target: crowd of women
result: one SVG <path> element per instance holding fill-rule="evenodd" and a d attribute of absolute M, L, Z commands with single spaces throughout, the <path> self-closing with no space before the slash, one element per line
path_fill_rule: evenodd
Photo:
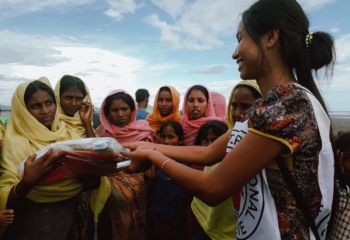
<path fill-rule="evenodd" d="M 226 103 L 225 97 L 199 84 L 190 87 L 186 92 L 180 112 L 180 93 L 172 86 L 161 86 L 157 92 L 152 113 L 144 120 L 136 120 L 137 106 L 131 94 L 120 88 L 111 92 L 104 99 L 99 112 L 100 126 L 93 128 L 92 116 L 93 108 L 88 88 L 80 78 L 64 75 L 53 90 L 46 77 L 19 84 L 12 98 L 12 115 L 5 131 L 1 130 L 2 153 L 0 163 L 0 226 L 2 239 L 196 239 L 326 239 L 327 225 L 331 215 L 334 180 L 334 160 L 331 142 L 330 123 L 324 103 L 313 78 L 313 71 L 334 64 L 334 49 L 332 37 L 324 32 L 310 32 L 308 19 L 299 4 L 294 0 L 259 0 L 243 13 L 237 33 L 238 45 L 232 56 L 237 63 L 242 81 L 234 86 Z M 48 185 L 40 181 L 60 165 L 61 152 L 53 150 L 36 159 L 36 152 L 49 144 L 70 139 L 78 139 L 87 137 L 112 137 L 131 151 L 115 156 L 115 161 L 131 158 L 131 167 L 121 170 L 115 170 L 115 162 L 111 162 L 106 175 L 106 166 L 96 166 L 95 174 L 86 174 Z M 302 192 L 304 203 L 312 219 L 311 223 L 298 204 L 281 171 L 281 164 L 290 172 L 297 188 Z M 21 176 L 17 169 L 25 159 L 24 172 Z"/>

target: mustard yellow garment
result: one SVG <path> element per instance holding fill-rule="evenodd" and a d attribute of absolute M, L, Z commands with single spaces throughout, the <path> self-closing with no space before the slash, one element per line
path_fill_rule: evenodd
<path fill-rule="evenodd" d="M 234 92 L 235 91 L 237 87 L 242 86 L 249 86 L 255 89 L 260 93 L 260 89 L 255 80 L 242 80 L 236 85 L 235 85 L 230 94 L 228 103 L 227 108 L 227 123 L 229 128 L 232 128 L 234 124 L 234 122 L 232 116 L 232 111 L 233 111 L 232 107 L 232 103 Z"/>
<path fill-rule="evenodd" d="M 60 100 L 60 93 L 61 79 L 56 85 L 55 90 L 55 94 L 57 105 L 57 109 L 60 115 L 59 114 L 59 119 L 64 121 L 66 123 L 66 127 L 69 131 L 73 131 L 77 133 L 80 137 L 86 137 L 86 130 L 80 118 L 79 112 L 75 113 L 74 117 L 67 116 L 63 111 L 61 107 Z M 83 100 L 89 103 L 92 103 L 91 98 L 89 91 L 87 87 L 84 82 L 84 85 L 87 93 L 85 99 Z M 93 126 L 92 117 L 91 115 L 91 117 L 91 122 Z"/>
<path fill-rule="evenodd" d="M 48 129 L 34 118 L 27 109 L 24 102 L 24 94 L 27 87 L 32 81 L 28 81 L 19 85 L 14 94 L 12 100 L 12 116 L 7 126 L 6 131 L 3 149 L 3 157 L 0 163 L 1 168 L 0 187 L 0 209 L 5 209 L 9 193 L 12 187 L 20 180 L 17 172 L 17 168 L 23 160 L 27 159 L 27 157 L 49 144 L 59 141 L 70 139 L 79 136 L 72 135 L 65 127 L 64 122 L 60 122 L 57 113 L 52 124 L 52 130 Z M 58 184 L 49 186 L 36 186 L 28 193 L 27 198 L 36 202 L 54 202 L 67 199 L 79 193 L 82 189 L 81 184 L 72 179 L 64 181 Z M 42 78 L 39 80 L 50 86 L 48 79 Z"/>
<path fill-rule="evenodd" d="M 24 94 L 27 87 L 32 81 L 20 84 L 17 88 L 12 99 L 12 116 L 8 125 L 7 125 L 3 150 L 3 157 L 0 161 L 0 209 L 5 209 L 7 204 L 8 195 L 12 187 L 21 180 L 19 179 L 17 168 L 23 160 L 27 159 L 28 156 L 36 152 L 49 144 L 56 142 L 80 137 L 79 135 L 65 127 L 65 123 L 59 120 L 59 116 L 56 110 L 56 115 L 50 130 L 43 125 L 34 118 L 27 109 L 24 102 Z M 82 189 L 82 185 L 77 181 L 73 179 L 68 179 L 53 185 L 45 186 L 36 186 L 28 193 L 26 197 L 31 200 L 36 202 L 43 203 L 56 202 L 68 199 L 78 194 Z M 110 193 L 110 188 L 107 178 L 102 178 L 100 187 L 93 192 L 91 206 L 95 214 L 95 222 Z M 49 81 L 45 78 L 40 78 L 39 80 L 51 87 Z"/>
<path fill-rule="evenodd" d="M 1 142 L 4 138 L 5 129 L 4 125 L 0 119 L 0 140 Z"/>
<path fill-rule="evenodd" d="M 194 197 L 192 201 L 191 206 L 192 211 L 196 218 L 198 222 L 204 231 L 211 239 L 216 240 L 234 240 L 236 232 L 237 218 L 234 213 L 234 208 L 231 197 L 227 199 L 223 202 L 214 207 L 210 207 L 199 199 Z M 207 173 L 214 170 L 218 166 L 218 162 L 217 164 L 209 167 L 205 167 L 203 171 Z"/>
<path fill-rule="evenodd" d="M 60 93 L 61 79 L 56 85 L 54 89 L 57 106 L 57 110 L 59 114 L 59 120 L 64 121 L 66 125 L 67 130 L 74 133 L 78 135 L 82 138 L 86 138 L 86 130 L 82 122 L 80 117 L 79 112 L 75 113 L 74 117 L 71 117 L 65 114 L 61 106 L 60 99 Z M 111 192 L 110 184 L 107 177 L 101 177 L 101 183 L 99 187 L 93 191 L 90 203 L 90 207 L 91 207 L 94 213 L 94 221 L 97 222 L 99 213 L 101 212 Z M 84 86 L 86 91 L 86 96 L 83 100 L 89 103 L 92 103 L 90 93 L 87 87 L 84 82 Z M 93 125 L 92 115 L 91 117 L 91 124 Z"/>

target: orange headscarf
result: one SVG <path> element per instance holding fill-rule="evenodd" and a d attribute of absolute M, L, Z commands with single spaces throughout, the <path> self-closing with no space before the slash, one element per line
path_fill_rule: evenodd
<path fill-rule="evenodd" d="M 179 92 L 173 87 L 171 86 L 163 86 L 169 88 L 171 93 L 173 106 L 172 112 L 168 115 L 164 117 L 160 114 L 158 107 L 158 99 L 160 91 L 158 90 L 156 97 L 155 96 L 153 111 L 146 119 L 149 123 L 154 132 L 158 130 L 160 125 L 165 122 L 171 120 L 179 121 L 181 117 L 181 116 L 178 110 L 179 110 L 180 96 Z"/>

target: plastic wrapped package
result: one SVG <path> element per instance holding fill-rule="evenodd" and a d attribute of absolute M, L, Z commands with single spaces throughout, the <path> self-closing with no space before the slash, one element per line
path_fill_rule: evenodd
<path fill-rule="evenodd" d="M 112 174 L 116 172 L 116 168 L 122 168 L 127 167 L 130 163 L 130 161 L 116 162 L 115 155 L 126 151 L 114 138 L 106 137 L 99 138 L 91 138 L 77 139 L 61 142 L 51 144 L 42 149 L 37 152 L 35 161 L 41 157 L 51 149 L 53 150 L 62 151 L 62 155 L 58 161 L 59 165 L 40 181 L 40 185 L 46 185 L 69 178 L 76 177 L 80 175 L 93 175 L 100 176 Z M 25 161 L 23 161 L 18 170 L 19 176 L 23 176 L 24 165 Z"/>

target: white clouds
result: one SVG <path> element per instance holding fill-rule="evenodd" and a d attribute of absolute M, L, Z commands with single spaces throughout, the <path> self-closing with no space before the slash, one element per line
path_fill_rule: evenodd
<path fill-rule="evenodd" d="M 163 10 L 172 17 L 174 18 L 180 15 L 184 10 L 186 6 L 189 1 L 187 0 L 170 0 L 172 1 L 166 0 L 152 0 L 153 4 L 154 4 Z"/>
<path fill-rule="evenodd" d="M 170 4 L 165 6 L 158 3 L 158 6 L 163 6 L 164 11 L 173 16 L 181 12 L 182 12 L 178 18 L 173 24 L 160 19 L 158 15 L 152 14 L 145 18 L 145 22 L 157 28 L 161 31 L 161 42 L 176 48 L 193 49 L 198 50 L 209 49 L 223 45 L 223 41 L 222 38 L 233 33 L 235 28 L 238 24 L 239 14 L 251 4 L 253 0 L 243 1 L 221 0 L 222 1 L 202 0 L 198 0 L 194 2 L 188 2 L 182 1 L 179 8 L 174 8 L 178 12 L 169 12 Z"/>
<path fill-rule="evenodd" d="M 134 83 L 138 77 L 136 72 L 145 65 L 144 61 L 139 59 L 120 54 L 107 50 L 56 38 L 55 39 L 43 36 L 19 34 L 2 30 L 0 36 L 1 40 L 0 48 L 7 44 L 9 53 L 14 53 L 14 58 L 7 62 L 5 58 L 0 58 L 0 102 L 3 104 L 9 104 L 12 92 L 20 81 L 27 79 L 36 79 L 42 76 L 48 77 L 54 85 L 64 74 L 68 74 L 80 76 L 87 84 L 91 90 L 92 96 L 97 105 L 101 103 L 102 99 L 107 93 L 113 89 L 120 88 L 133 92 L 136 87 Z M 30 43 L 28 44 L 20 44 L 21 41 Z M 46 59 L 51 64 L 45 64 Z M 7 35 L 11 37 L 2 38 Z M 44 51 L 39 51 L 41 47 Z"/>
<path fill-rule="evenodd" d="M 347 35 L 343 35 L 336 39 L 336 44 L 337 60 L 340 62 L 349 61 L 350 63 L 350 34 L 345 34 Z"/>
<path fill-rule="evenodd" d="M 303 8 L 307 10 L 311 10 L 319 8 L 327 4 L 334 2 L 334 0 L 297 0 Z"/>
<path fill-rule="evenodd" d="M 21 14 L 35 12 L 44 10 L 49 9 L 53 9 L 59 7 L 75 6 L 79 6 L 96 1 L 94 0 L 40 0 L 0 0 L 0 12 L 2 16 L 13 16 Z"/>
<path fill-rule="evenodd" d="M 152 2 L 173 18 L 173 21 L 166 21 L 162 19 L 156 14 L 152 14 L 145 18 L 145 22 L 160 30 L 160 41 L 165 44 L 175 48 L 198 50 L 212 49 L 223 45 L 223 39 L 227 36 L 233 34 L 238 23 L 240 14 L 254 2 L 253 0 L 222 0 L 218 1 L 206 0 L 198 0 L 194 1 L 182 0 L 173 1 L 161 0 L 152 0 Z M 335 0 L 299 0 L 300 4 L 309 11 L 321 7 L 334 1 Z"/>
<path fill-rule="evenodd" d="M 217 74 L 222 73 L 231 67 L 233 66 L 226 64 L 213 64 L 215 65 L 211 65 L 195 69 L 189 72 L 189 73 L 200 74 Z"/>
<path fill-rule="evenodd" d="M 117 21 L 120 21 L 123 17 L 123 15 L 130 13 L 134 13 L 136 8 L 136 3 L 133 1 L 135 0 L 107 0 L 107 2 L 109 5 L 109 9 L 104 12 L 106 15 L 112 18 Z"/>

